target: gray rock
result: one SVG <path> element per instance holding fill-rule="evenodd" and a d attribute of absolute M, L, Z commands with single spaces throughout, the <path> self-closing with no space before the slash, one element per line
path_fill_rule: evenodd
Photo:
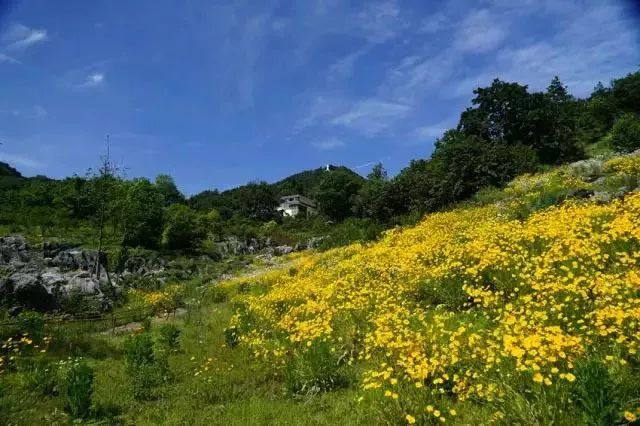
<path fill-rule="evenodd" d="M 284 246 L 279 246 L 275 247 L 275 253 L 278 255 L 283 255 L 288 254 L 293 252 L 293 247 L 286 245 L 282 245 Z"/>
<path fill-rule="evenodd" d="M 308 249 L 313 249 L 317 248 L 325 241 L 327 237 L 325 236 L 321 236 L 319 237 L 314 237 L 309 240 L 306 244 L 306 245 Z"/>
<path fill-rule="evenodd" d="M 18 235 L 12 236 L 0 237 L 0 265 L 13 265 L 26 263 L 30 261 L 30 257 L 28 251 L 28 245 L 25 238 Z"/>
<path fill-rule="evenodd" d="M 40 276 L 36 275 L 21 273 L 17 273 L 9 277 L 12 283 L 13 291 L 12 296 L 15 302 L 33 309 L 45 311 L 56 308 L 56 302 L 52 293 L 50 293 L 43 283 Z"/>

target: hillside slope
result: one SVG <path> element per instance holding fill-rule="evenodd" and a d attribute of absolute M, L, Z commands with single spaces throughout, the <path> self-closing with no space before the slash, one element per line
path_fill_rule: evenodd
<path fill-rule="evenodd" d="M 362 403 L 370 404 L 390 423 L 429 424 L 455 420 L 463 424 L 577 424 L 612 424 L 631 421 L 639 414 L 640 277 L 640 193 L 631 191 L 639 186 L 640 154 L 605 160 L 587 160 L 546 173 L 518 178 L 502 191 L 484 192 L 473 205 L 427 216 L 414 228 L 390 230 L 379 242 L 368 245 L 357 244 L 319 254 L 301 255 L 290 268 L 265 274 L 251 281 L 234 279 L 224 284 L 239 307 L 228 332 L 285 377 L 289 392 L 304 393 L 356 386 L 362 388 Z"/>

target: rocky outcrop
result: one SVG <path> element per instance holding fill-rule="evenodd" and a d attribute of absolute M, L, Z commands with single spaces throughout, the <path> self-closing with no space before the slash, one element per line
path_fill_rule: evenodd
<path fill-rule="evenodd" d="M 104 309 L 111 309 L 114 295 L 120 292 L 106 274 L 106 259 L 101 259 L 101 273 L 99 278 L 94 271 L 98 256 L 96 251 L 65 247 L 60 245 L 45 244 L 42 252 L 32 250 L 22 236 L 0 237 L 0 300 L 0 304 L 46 311 L 57 309 L 73 298 L 90 298 L 94 304 Z"/>

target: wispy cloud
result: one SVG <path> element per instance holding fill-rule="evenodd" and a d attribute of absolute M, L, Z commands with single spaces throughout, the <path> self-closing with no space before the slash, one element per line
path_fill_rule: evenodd
<path fill-rule="evenodd" d="M 312 146 L 320 150 L 326 151 L 333 150 L 345 147 L 346 145 L 342 140 L 336 137 L 330 137 L 332 138 L 325 139 L 312 142 Z"/>
<path fill-rule="evenodd" d="M 8 55 L 1 52 L 0 53 L 0 62 L 4 62 L 17 64 L 21 62 L 19 61 L 13 57 Z"/>
<path fill-rule="evenodd" d="M 331 124 L 349 128 L 369 137 L 375 136 L 390 128 L 392 124 L 403 118 L 411 111 L 411 107 L 404 104 L 384 101 L 371 98 L 361 101 L 355 104 L 347 111 L 336 116 L 331 120 Z"/>
<path fill-rule="evenodd" d="M 19 50 L 24 49 L 32 45 L 46 41 L 48 37 L 47 31 L 43 29 L 33 29 L 21 24 L 13 24 L 2 37 L 2 40 L 5 50 Z"/>
<path fill-rule="evenodd" d="M 501 45 L 508 35 L 508 31 L 505 23 L 500 21 L 497 16 L 486 9 L 483 9 L 469 14 L 460 25 L 460 29 L 456 35 L 456 39 L 454 45 L 457 50 L 472 53 L 482 53 L 493 50 Z"/>
<path fill-rule="evenodd" d="M 84 81 L 78 86 L 81 87 L 94 87 L 99 86 L 103 84 L 105 80 L 105 74 L 101 72 L 96 72 L 86 76 L 86 77 Z"/>

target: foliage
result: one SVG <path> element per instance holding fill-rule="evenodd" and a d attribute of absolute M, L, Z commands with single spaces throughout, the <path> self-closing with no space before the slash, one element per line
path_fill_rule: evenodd
<path fill-rule="evenodd" d="M 200 242 L 204 236 L 204 231 L 200 219 L 195 211 L 185 205 L 179 204 L 174 204 L 166 208 L 164 215 L 164 230 L 162 236 L 162 246 L 172 249 L 191 249 L 199 246 Z"/>
<path fill-rule="evenodd" d="M 185 197 L 181 194 L 176 185 L 173 179 L 170 175 L 165 174 L 161 174 L 156 176 L 154 184 L 163 199 L 163 205 L 166 207 L 170 206 L 174 204 L 178 204 L 185 203 Z"/>
<path fill-rule="evenodd" d="M 181 332 L 179 328 L 172 324 L 164 324 L 158 328 L 159 337 L 159 341 L 162 346 L 169 350 L 175 350 L 179 349 L 180 345 L 180 336 Z"/>
<path fill-rule="evenodd" d="M 360 177 L 341 169 L 337 169 L 326 172 L 323 176 L 315 192 L 314 196 L 318 203 L 320 211 L 333 220 L 342 220 L 351 215 L 355 199 L 363 183 L 363 179 Z"/>
<path fill-rule="evenodd" d="M 16 318 L 17 326 L 17 330 L 19 334 L 30 336 L 32 339 L 39 340 L 43 332 L 45 324 L 45 320 L 43 314 L 33 311 L 24 311 L 19 313 Z"/>
<path fill-rule="evenodd" d="M 152 337 L 150 333 L 145 332 L 140 334 L 134 335 L 129 337 L 125 344 L 126 367 L 130 378 L 132 391 L 134 399 L 139 400 L 148 400 L 156 396 L 154 389 L 168 378 L 169 369 L 166 357 L 162 352 L 155 350 Z"/>
<path fill-rule="evenodd" d="M 92 369 L 82 359 L 76 359 L 68 362 L 63 369 L 63 384 L 62 386 L 65 403 L 65 408 L 73 418 L 86 418 L 90 413 L 93 390 L 94 374 Z"/>
<path fill-rule="evenodd" d="M 133 181 L 126 194 L 124 202 L 124 232 L 123 245 L 128 246 L 135 247 L 139 246 L 147 248 L 158 248 L 161 238 L 161 231 L 163 227 L 163 200 L 162 196 L 153 185 L 146 179 L 141 178 Z"/>
<path fill-rule="evenodd" d="M 611 133 L 610 143 L 614 149 L 620 152 L 630 152 L 640 148 L 640 119 L 635 113 L 626 113 L 617 120 L 613 126 Z"/>

